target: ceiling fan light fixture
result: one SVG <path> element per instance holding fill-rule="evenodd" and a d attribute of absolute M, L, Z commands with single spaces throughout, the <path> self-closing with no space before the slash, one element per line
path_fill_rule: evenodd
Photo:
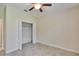
<path fill-rule="evenodd" d="M 47 4 L 45 3 L 32 3 L 32 7 L 29 9 L 28 10 L 28 11 L 32 11 L 33 9 L 37 9 L 41 12 L 43 12 L 43 8 L 44 6 L 48 6 L 48 7 L 53 5 L 48 3 Z M 26 8 L 24 11 L 27 12 Z"/>
<path fill-rule="evenodd" d="M 41 4 L 34 4 L 35 9 L 40 9 L 41 8 Z"/>

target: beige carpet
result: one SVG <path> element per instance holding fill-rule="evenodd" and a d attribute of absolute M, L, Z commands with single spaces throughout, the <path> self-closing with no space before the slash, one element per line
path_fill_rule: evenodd
<path fill-rule="evenodd" d="M 79 54 L 74 53 L 66 51 L 59 49 L 51 47 L 41 44 L 38 43 L 34 45 L 30 43 L 29 44 L 25 44 L 23 45 L 23 49 L 20 51 L 15 51 L 11 53 L 5 55 L 8 56 L 78 56 Z"/>

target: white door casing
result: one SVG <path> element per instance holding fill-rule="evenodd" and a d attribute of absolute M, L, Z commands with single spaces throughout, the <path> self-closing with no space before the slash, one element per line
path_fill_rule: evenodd
<path fill-rule="evenodd" d="M 32 25 L 32 39 L 34 45 L 36 42 L 36 23 L 31 21 L 23 20 L 19 20 L 18 23 L 18 49 L 22 50 L 22 22 L 31 23 Z"/>

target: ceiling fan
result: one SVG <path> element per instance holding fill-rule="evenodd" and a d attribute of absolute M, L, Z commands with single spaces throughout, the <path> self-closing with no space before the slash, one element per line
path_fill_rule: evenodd
<path fill-rule="evenodd" d="M 43 3 L 45 4 L 39 3 L 32 3 L 33 6 L 29 9 L 28 10 L 29 11 L 32 11 L 34 8 L 40 10 L 38 11 L 43 12 L 42 7 L 47 6 L 52 6 L 52 4 L 48 3 Z M 27 11 L 26 9 L 25 9 L 24 10 L 26 13 Z"/>

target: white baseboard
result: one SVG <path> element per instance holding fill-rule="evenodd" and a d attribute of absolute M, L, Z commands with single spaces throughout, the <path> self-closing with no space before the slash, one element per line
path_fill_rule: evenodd
<path fill-rule="evenodd" d="M 40 41 L 37 42 L 48 46 L 57 48 L 62 49 L 66 51 L 67 51 L 79 54 L 79 51 L 74 50 L 66 48 L 56 45 L 52 44 L 48 44 L 44 42 Z"/>
<path fill-rule="evenodd" d="M 18 48 L 14 49 L 4 52 L 7 54 L 12 52 L 18 50 Z"/>

